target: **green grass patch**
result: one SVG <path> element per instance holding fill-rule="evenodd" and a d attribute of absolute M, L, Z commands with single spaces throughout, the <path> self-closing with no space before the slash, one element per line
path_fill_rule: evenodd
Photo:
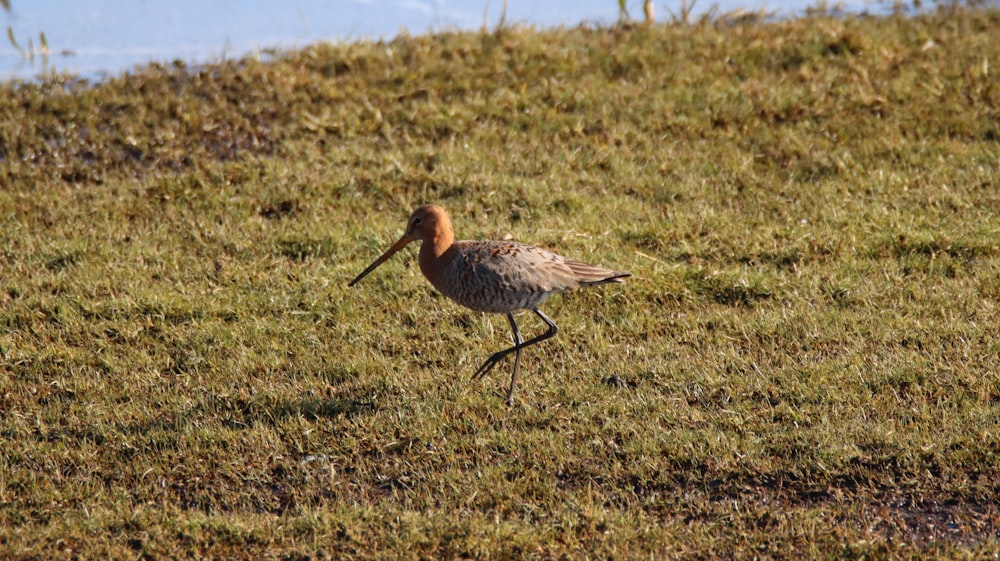
<path fill-rule="evenodd" d="M 1000 552 L 1000 183 L 999 13 L 995 10 L 951 10 L 912 18 L 814 17 L 785 22 L 537 31 L 517 28 L 304 48 L 266 63 L 250 59 L 197 68 L 154 65 L 94 86 L 63 79 L 2 87 L 0 113 L 0 557 L 12 559 L 649 558 L 985 558 Z M 352 290 L 345 284 L 400 235 L 410 209 L 429 201 L 449 208 L 460 238 L 514 238 L 635 275 L 628 282 L 554 298 L 543 308 L 560 326 L 559 336 L 525 352 L 514 408 L 502 403 L 510 362 L 477 383 L 468 378 L 488 355 L 510 343 L 507 321 L 459 308 L 430 288 L 408 249 Z M 545 328 L 522 316 L 526 336 Z"/>

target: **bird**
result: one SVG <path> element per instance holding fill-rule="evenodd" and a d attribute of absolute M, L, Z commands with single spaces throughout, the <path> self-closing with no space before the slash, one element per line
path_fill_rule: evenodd
<path fill-rule="evenodd" d="M 491 355 L 472 376 L 473 380 L 481 379 L 509 354 L 514 353 L 514 365 L 506 400 L 507 406 L 512 406 L 522 350 L 555 336 L 558 330 L 556 323 L 538 308 L 552 295 L 585 286 L 624 282 L 632 273 L 598 267 L 565 257 L 539 247 L 513 241 L 486 240 L 456 241 L 452 223 L 445 209 L 440 206 L 430 204 L 416 208 L 409 217 L 405 232 L 397 241 L 347 285 L 352 287 L 397 252 L 412 242 L 421 241 L 418 260 L 421 272 L 439 292 L 461 305 L 476 311 L 505 314 L 512 328 L 514 345 Z M 547 325 L 547 331 L 525 341 L 515 320 L 514 311 L 530 310 Z"/>

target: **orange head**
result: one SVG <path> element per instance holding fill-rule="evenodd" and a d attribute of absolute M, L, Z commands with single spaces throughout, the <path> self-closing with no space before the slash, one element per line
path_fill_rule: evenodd
<path fill-rule="evenodd" d="M 416 241 L 429 242 L 436 245 L 441 244 L 446 246 L 451 244 L 453 233 L 451 222 L 446 212 L 442 207 L 435 205 L 424 205 L 414 210 L 409 218 L 406 230 L 399 240 L 395 243 L 353 280 L 347 286 L 353 286 L 373 270 L 384 262 L 401 249 L 410 243 Z"/>

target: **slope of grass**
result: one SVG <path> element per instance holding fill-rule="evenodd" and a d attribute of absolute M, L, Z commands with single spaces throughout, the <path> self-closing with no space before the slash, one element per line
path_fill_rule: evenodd
<path fill-rule="evenodd" d="M 999 12 L 962 10 L 913 18 L 810 18 L 782 23 L 446 34 L 376 43 L 316 46 L 266 62 L 247 60 L 203 68 L 151 67 L 93 87 L 66 81 L 3 87 L 0 105 L 0 557 L 14 559 L 159 558 L 982 558 L 1000 552 L 1000 183 Z M 464 310 L 433 291 L 406 251 L 351 290 L 344 285 L 400 234 L 409 209 L 427 201 L 449 208 L 461 238 L 515 238 L 635 275 L 629 282 L 554 298 L 544 308 L 560 325 L 559 336 L 526 352 L 514 408 L 502 403 L 510 362 L 479 383 L 467 379 L 489 354 L 510 343 L 505 319 Z M 526 334 L 545 328 L 523 315 Z"/>

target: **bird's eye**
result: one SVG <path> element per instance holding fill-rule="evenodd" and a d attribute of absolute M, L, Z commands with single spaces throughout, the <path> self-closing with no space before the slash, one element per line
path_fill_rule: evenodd
<path fill-rule="evenodd" d="M 413 223 L 414 225 L 418 225 L 422 223 L 423 219 L 419 217 L 415 218 L 414 217 Z"/>

